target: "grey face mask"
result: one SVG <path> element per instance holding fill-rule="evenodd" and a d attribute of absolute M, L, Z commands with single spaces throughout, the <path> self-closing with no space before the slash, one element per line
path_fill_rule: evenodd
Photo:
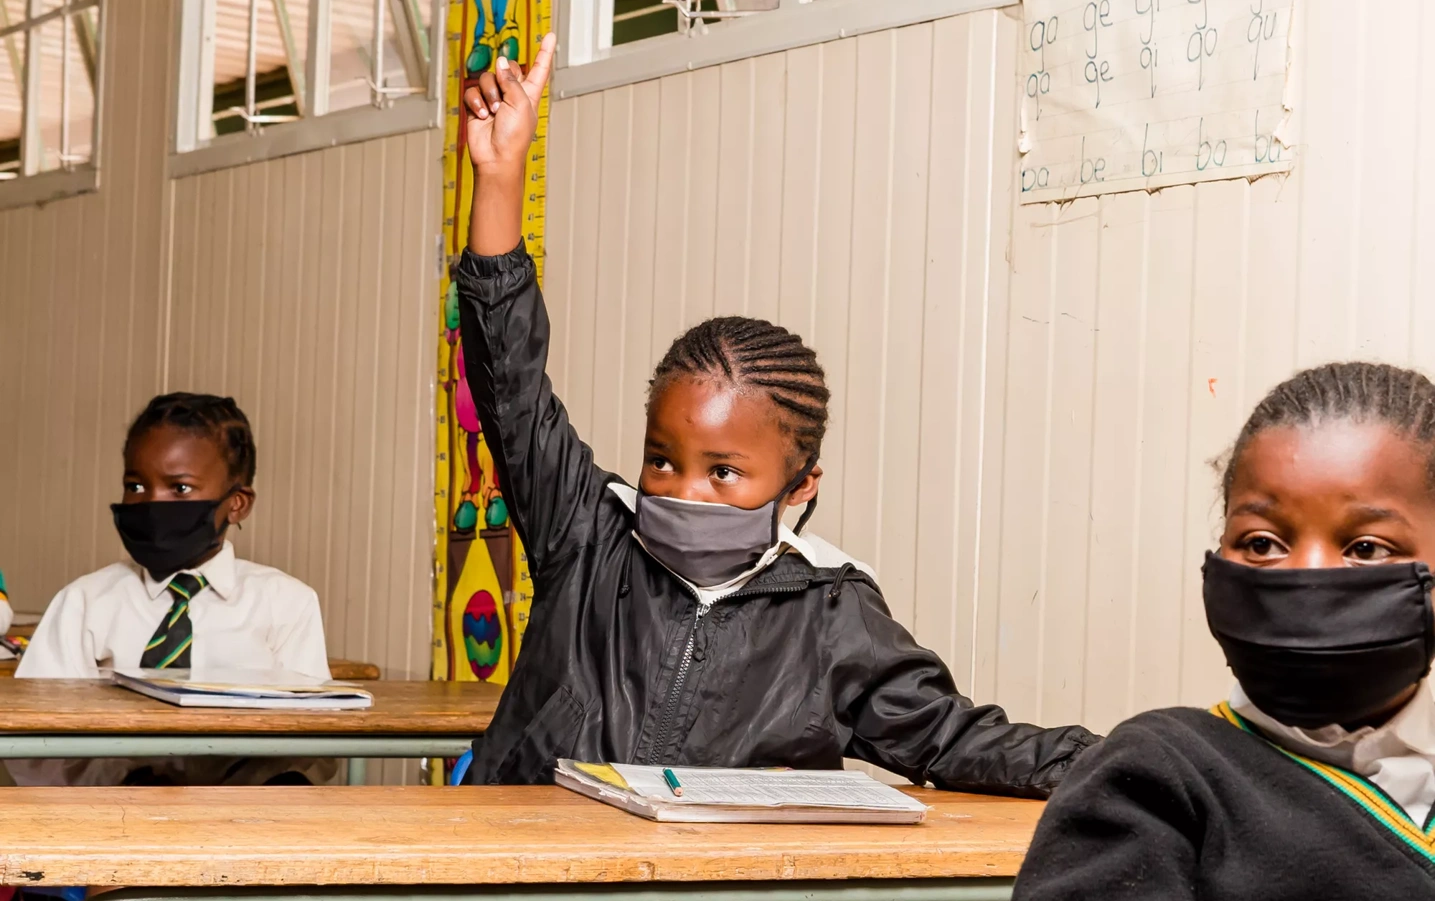
<path fill-rule="evenodd" d="M 764 554 L 779 543 L 779 530 L 786 499 L 812 471 L 816 463 L 814 458 L 769 504 L 750 510 L 728 505 L 649 495 L 640 491 L 637 499 L 636 530 L 648 552 L 672 571 L 699 588 L 720 585 L 737 577 L 758 563 Z M 814 511 L 817 503 L 815 497 L 807 505 L 795 530 L 800 532 Z"/>

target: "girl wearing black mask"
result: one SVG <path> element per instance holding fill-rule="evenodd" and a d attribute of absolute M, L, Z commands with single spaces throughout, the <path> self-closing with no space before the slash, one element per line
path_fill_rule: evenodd
<path fill-rule="evenodd" d="M 63 589 L 48 608 L 15 675 L 24 678 L 97 678 L 101 667 L 214 670 L 284 670 L 327 680 L 329 671 L 317 596 L 311 588 L 283 572 L 237 558 L 226 536 L 249 516 L 255 499 L 256 446 L 248 420 L 231 398 L 179 393 L 154 398 L 130 427 L 125 443 L 121 502 L 110 507 L 119 537 L 134 563 L 117 563 L 82 577 Z M 198 759 L 143 762 L 117 760 L 13 762 L 10 767 L 17 782 L 102 784 L 120 782 L 246 783 L 299 780 L 294 761 Z M 299 766 L 312 777 L 327 779 L 336 767 L 332 761 Z"/>
<path fill-rule="evenodd" d="M 768 322 L 738 317 L 708 320 L 675 340 L 651 380 L 641 479 L 634 487 L 597 467 L 545 376 L 550 328 L 532 261 L 520 240 L 524 166 L 536 123 L 534 107 L 547 76 L 554 44 L 550 35 L 525 80 L 503 58 L 465 98 L 472 115 L 466 135 L 476 175 L 469 242 L 457 272 L 465 369 L 533 575 L 535 602 L 522 653 L 491 727 L 477 746 L 468 779 L 488 783 L 551 782 L 555 758 L 696 765 L 837 768 L 848 755 L 939 787 L 1045 797 L 1095 737 L 1079 727 L 1048 729 L 1009 722 L 1000 707 L 975 705 L 959 693 L 946 666 L 890 617 L 872 571 L 819 540 L 782 524 L 785 509 L 813 510 L 822 474 L 819 459 L 830 397 L 816 355 L 796 335 Z"/>
<path fill-rule="evenodd" d="M 1229 699 L 1211 710 L 1175 709 L 1144 713 L 1118 727 L 1103 746 L 1084 759 L 1047 810 L 1016 886 L 1017 899 L 1198 899 L 1435 898 L 1435 705 L 1427 678 L 1435 648 L 1429 564 L 1435 560 L 1435 385 L 1419 373 L 1386 365 L 1347 362 L 1306 370 L 1273 390 L 1257 407 L 1239 435 L 1223 476 L 1226 522 L 1219 549 L 1204 561 L 1204 599 L 1209 624 L 1238 682 Z"/>

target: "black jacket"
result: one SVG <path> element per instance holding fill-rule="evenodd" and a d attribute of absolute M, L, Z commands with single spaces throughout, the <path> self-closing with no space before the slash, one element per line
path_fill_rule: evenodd
<path fill-rule="evenodd" d="M 713 766 L 841 767 L 844 756 L 856 757 L 914 780 L 944 788 L 1045 797 L 1096 737 L 1080 727 L 1048 730 L 1009 722 L 998 706 L 975 706 L 957 691 L 947 667 L 890 616 L 877 585 L 852 567 L 820 568 L 789 552 L 701 617 L 694 592 L 644 552 L 632 536 L 633 518 L 627 505 L 605 487 L 618 477 L 599 468 L 573 428 L 545 373 L 550 327 L 531 259 L 523 246 L 502 257 L 484 258 L 465 252 L 457 273 L 466 371 L 509 508 L 528 556 L 535 598 L 522 652 L 491 726 L 476 748 L 467 780 L 477 783 L 551 782 L 555 758 Z"/>
<path fill-rule="evenodd" d="M 1247 728 L 1202 710 L 1177 708 L 1143 713 L 1117 727 L 1103 745 L 1084 757 L 1045 811 L 1015 885 L 1015 901 L 1343 901 L 1369 899 L 1410 901 L 1435 899 L 1435 839 L 1412 821 L 1372 784 L 1344 773 L 1342 785 L 1286 754 Z"/>

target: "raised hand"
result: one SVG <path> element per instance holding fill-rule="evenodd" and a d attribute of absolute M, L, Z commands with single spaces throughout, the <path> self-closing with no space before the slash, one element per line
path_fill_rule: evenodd
<path fill-rule="evenodd" d="M 466 137 L 471 160 L 481 176 L 486 172 L 510 174 L 515 170 L 521 172 L 536 129 L 538 101 L 551 73 L 557 37 L 551 33 L 545 36 L 527 75 L 521 78 L 516 67 L 501 55 L 497 58 L 494 71 L 481 73 L 478 85 L 465 91 L 463 100 L 473 115 L 468 121 Z"/>
<path fill-rule="evenodd" d="M 475 173 L 475 187 L 470 217 L 469 248 L 477 254 L 489 257 L 508 253 L 520 244 L 525 161 L 537 126 L 537 105 L 552 69 L 556 35 L 546 35 L 526 77 L 520 78 L 517 69 L 506 58 L 498 57 L 495 71 L 482 73 L 478 85 L 465 91 L 464 101 L 473 114 L 468 122 L 466 138 Z"/>

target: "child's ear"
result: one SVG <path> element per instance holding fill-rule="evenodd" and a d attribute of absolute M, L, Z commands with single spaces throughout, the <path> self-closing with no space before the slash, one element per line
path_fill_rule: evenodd
<path fill-rule="evenodd" d="M 817 495 L 819 485 L 823 472 L 820 465 L 816 465 L 798 486 L 788 497 L 788 506 L 801 506 L 806 504 Z"/>
<path fill-rule="evenodd" d="M 227 520 L 230 525 L 238 525 L 248 518 L 252 510 L 256 497 L 254 490 L 248 486 L 237 489 L 230 497 L 227 502 L 229 506 Z"/>

